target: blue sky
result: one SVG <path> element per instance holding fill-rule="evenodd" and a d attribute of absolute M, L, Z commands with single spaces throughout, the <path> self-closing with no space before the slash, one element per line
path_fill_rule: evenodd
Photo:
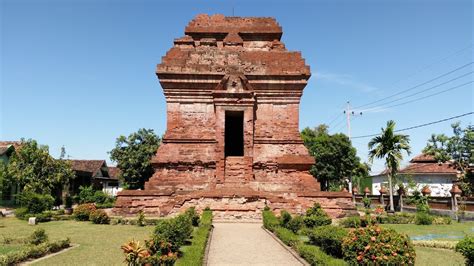
<path fill-rule="evenodd" d="M 185 25 L 198 13 L 244 16 L 271 16 L 278 20 L 284 31 L 282 39 L 288 49 L 301 51 L 313 74 L 302 98 L 300 113 L 300 128 L 331 122 L 330 133 L 347 132 L 342 113 L 346 101 L 350 101 L 352 106 L 360 106 L 415 86 L 473 61 L 473 7 L 471 1 L 348 1 L 174 1 L 38 0 L 0 0 L 1 31 L 0 78 L 0 140 L 16 140 L 22 137 L 37 139 L 40 143 L 49 145 L 51 154 L 58 156 L 62 145 L 73 159 L 107 159 L 117 136 L 131 133 L 141 127 L 152 128 L 160 135 L 165 131 L 166 115 L 165 101 L 159 84 L 154 73 L 156 65 L 171 46 L 173 39 L 183 35 Z M 378 133 L 389 119 L 396 120 L 398 128 L 404 128 L 473 111 L 473 83 L 415 102 L 391 108 L 385 107 L 442 91 L 474 80 L 472 64 L 451 74 L 387 101 L 428 89 L 423 93 L 377 108 L 377 104 L 364 109 L 363 115 L 352 119 L 352 136 Z M 419 153 L 432 133 L 450 133 L 450 121 L 409 131 L 414 155 Z M 368 137 L 352 140 L 361 158 L 366 159 Z M 457 119 L 465 126 L 473 121 L 473 115 Z M 383 162 L 374 162 L 373 169 L 376 173 L 383 168 Z M 462 75 L 466 76 L 429 90 L 429 88 Z"/>

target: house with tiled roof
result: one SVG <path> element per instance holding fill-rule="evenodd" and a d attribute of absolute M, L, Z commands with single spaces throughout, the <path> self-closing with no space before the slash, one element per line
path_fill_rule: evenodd
<path fill-rule="evenodd" d="M 116 170 L 112 170 L 113 176 L 109 173 L 110 167 L 108 167 L 105 160 L 68 160 L 71 164 L 72 168 L 76 175 L 75 179 L 72 182 L 70 188 L 73 194 L 79 193 L 79 186 L 93 186 L 93 188 L 97 190 L 101 190 L 112 195 L 115 195 L 119 187 L 119 183 L 117 175 Z"/>
<path fill-rule="evenodd" d="M 9 159 L 16 149 L 17 149 L 21 146 L 21 142 L 17 141 L 0 141 L 0 162 L 7 163 L 8 163 Z"/>
<path fill-rule="evenodd" d="M 451 162 L 438 162 L 433 156 L 425 154 L 421 154 L 411 159 L 409 164 L 405 167 L 399 170 L 398 175 L 401 175 L 404 180 L 404 186 L 408 188 L 408 180 L 411 179 L 418 185 L 416 189 L 420 191 L 424 186 L 428 186 L 432 192 L 430 196 L 437 197 L 445 197 L 450 196 L 449 190 L 452 188 L 453 184 L 456 180 L 458 171 Z M 372 194 L 379 195 L 379 191 L 382 185 L 388 188 L 388 179 L 387 175 L 388 171 L 384 170 L 379 174 L 372 177 Z M 414 192 L 409 190 L 408 193 Z"/>

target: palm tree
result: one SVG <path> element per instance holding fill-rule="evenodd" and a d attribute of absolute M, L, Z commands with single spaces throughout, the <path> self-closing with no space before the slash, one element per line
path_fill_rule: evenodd
<path fill-rule="evenodd" d="M 382 133 L 370 140 L 368 144 L 369 152 L 369 162 L 372 163 L 374 158 L 381 159 L 385 158 L 385 164 L 389 172 L 388 177 L 389 187 L 390 207 L 390 211 L 394 211 L 393 195 L 392 178 L 396 176 L 400 163 L 403 159 L 402 151 L 406 151 L 408 155 L 411 153 L 409 143 L 409 135 L 395 134 L 395 123 L 393 120 L 389 120 L 387 123 L 386 129 L 382 128 Z"/>

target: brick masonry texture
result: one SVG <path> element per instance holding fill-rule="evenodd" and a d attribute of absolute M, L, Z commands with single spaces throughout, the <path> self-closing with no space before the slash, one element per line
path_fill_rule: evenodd
<path fill-rule="evenodd" d="M 261 211 L 266 205 L 277 211 L 285 209 L 295 213 L 301 213 L 318 201 L 334 217 L 339 217 L 355 210 L 348 192 L 321 192 L 319 183 L 308 171 L 314 162 L 301 140 L 299 130 L 299 106 L 301 97 L 310 75 L 310 70 L 299 52 L 288 51 L 281 41 L 282 29 L 274 18 L 210 16 L 203 14 L 193 19 L 185 29 L 185 36 L 178 38 L 157 67 L 156 73 L 163 89 L 167 104 L 167 129 L 161 145 L 152 161 L 155 172 L 142 191 L 124 191 L 119 193 L 114 211 L 123 215 L 133 215 L 140 210 L 156 216 L 174 215 L 193 205 L 199 210 L 210 207 L 219 218 L 259 218 Z M 226 154 L 226 133 L 226 121 L 231 114 L 239 114 L 242 122 L 242 136 L 233 134 L 235 140 L 243 138 L 243 153 L 237 156 Z"/>

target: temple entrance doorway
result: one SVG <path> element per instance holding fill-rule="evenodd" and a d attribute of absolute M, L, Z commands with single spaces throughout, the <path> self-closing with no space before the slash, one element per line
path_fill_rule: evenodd
<path fill-rule="evenodd" d="M 225 157 L 232 156 L 244 156 L 244 147 L 243 124 L 243 119 L 244 111 L 226 111 L 225 116 L 225 136 L 224 140 L 225 152 Z"/>

